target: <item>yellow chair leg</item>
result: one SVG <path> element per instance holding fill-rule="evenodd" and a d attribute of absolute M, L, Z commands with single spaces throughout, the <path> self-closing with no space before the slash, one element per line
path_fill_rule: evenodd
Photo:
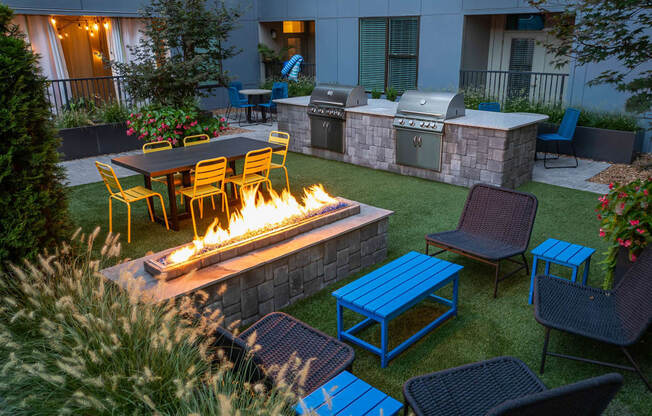
<path fill-rule="evenodd" d="M 286 182 L 286 186 L 289 193 L 290 190 L 289 180 L 288 171 L 287 169 L 284 165 L 283 168 L 285 172 Z"/>
<path fill-rule="evenodd" d="M 113 198 L 109 197 L 109 231 L 112 235 L 112 199 Z"/>
<path fill-rule="evenodd" d="M 199 200 L 200 214 L 200 218 L 203 218 L 203 198 L 200 198 Z"/>
<path fill-rule="evenodd" d="M 198 239 L 196 223 L 195 219 L 194 208 L 194 204 L 195 198 L 192 198 L 189 203 L 190 203 L 191 218 L 192 218 L 194 233 L 195 239 Z"/>
<path fill-rule="evenodd" d="M 211 197 L 212 209 L 214 210 L 216 209 L 214 199 L 214 195 L 211 195 Z"/>
<path fill-rule="evenodd" d="M 158 197 L 159 197 L 163 213 L 166 227 L 167 230 L 169 230 L 169 226 L 164 203 L 162 196 L 159 193 Z"/>
<path fill-rule="evenodd" d="M 128 211 L 128 243 L 130 243 L 131 229 L 130 231 L 131 219 L 131 210 L 130 205 L 131 204 L 127 203 Z"/>
<path fill-rule="evenodd" d="M 150 198 L 146 198 L 147 205 L 150 217 L 151 222 L 154 222 L 154 218 L 152 208 L 152 202 Z"/>
<path fill-rule="evenodd" d="M 230 221 L 230 216 L 229 209 L 228 198 L 226 192 L 224 192 L 220 195 L 222 195 L 222 202 L 223 208 L 226 212 L 227 220 L 227 225 Z"/>

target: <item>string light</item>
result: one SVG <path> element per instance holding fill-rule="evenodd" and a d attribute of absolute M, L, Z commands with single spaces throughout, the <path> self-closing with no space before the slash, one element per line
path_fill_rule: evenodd
<path fill-rule="evenodd" d="M 94 33 L 92 30 L 90 33 L 91 38 L 92 37 L 94 37 Z"/>
<path fill-rule="evenodd" d="M 85 25 L 85 30 L 88 31 L 89 30 L 89 26 L 87 25 Z"/>
<path fill-rule="evenodd" d="M 67 33 L 64 34 L 66 35 L 64 36 L 69 37 L 69 34 Z"/>
<path fill-rule="evenodd" d="M 104 22 L 103 26 L 104 26 L 105 29 L 108 29 L 109 28 L 109 24 L 108 22 Z"/>
<path fill-rule="evenodd" d="M 60 34 L 58 34 L 58 38 L 61 39 L 63 39 L 63 36 Z"/>
<path fill-rule="evenodd" d="M 51 21 L 52 25 L 56 25 L 56 20 L 55 18 L 51 18 Z"/>
<path fill-rule="evenodd" d="M 93 25 L 93 29 L 96 31 L 98 31 L 99 27 L 97 23 L 94 23 Z"/>

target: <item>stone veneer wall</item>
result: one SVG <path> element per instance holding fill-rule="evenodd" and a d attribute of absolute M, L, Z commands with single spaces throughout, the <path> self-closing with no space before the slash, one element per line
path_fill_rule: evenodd
<path fill-rule="evenodd" d="M 239 319 L 244 326 L 250 324 L 266 314 L 278 310 L 312 294 L 327 286 L 367 267 L 383 261 L 387 254 L 387 240 L 388 218 L 385 217 L 377 221 L 334 238 L 281 258 L 273 262 L 245 272 L 231 276 L 226 280 L 217 280 L 215 284 L 203 289 L 209 296 L 205 306 L 214 310 L 218 308 L 224 313 L 226 326 Z"/>
<path fill-rule="evenodd" d="M 511 188 L 515 188 L 531 180 L 535 152 L 537 125 L 531 125 L 508 131 L 446 124 L 445 129 L 442 159 L 442 168 L 440 172 L 395 164 L 395 133 L 392 125 L 393 117 L 347 112 L 345 154 L 312 148 L 310 144 L 310 125 L 306 107 L 286 104 L 278 104 L 278 130 L 290 132 L 290 150 L 297 152 L 417 177 L 468 187 L 481 182 Z"/>

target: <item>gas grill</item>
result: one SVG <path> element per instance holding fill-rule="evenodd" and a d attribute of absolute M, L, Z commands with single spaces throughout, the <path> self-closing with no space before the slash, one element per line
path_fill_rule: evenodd
<path fill-rule="evenodd" d="M 345 148 L 344 140 L 346 113 L 345 108 L 367 105 L 367 96 L 362 86 L 348 86 L 323 84 L 315 87 L 312 93 L 307 111 L 310 119 L 311 133 L 311 146 L 343 153 Z"/>
<path fill-rule="evenodd" d="M 393 125 L 396 131 L 396 152 L 397 164 L 412 166 L 437 171 L 441 170 L 442 145 L 445 123 L 448 120 L 465 115 L 464 99 L 463 94 L 411 91 L 406 91 L 402 96 L 399 102 Z"/>

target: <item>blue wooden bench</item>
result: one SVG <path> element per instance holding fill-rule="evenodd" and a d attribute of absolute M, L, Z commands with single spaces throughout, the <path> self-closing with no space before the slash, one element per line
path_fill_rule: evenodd
<path fill-rule="evenodd" d="M 346 415 L 365 416 L 390 416 L 397 415 L 403 406 L 400 402 L 346 371 L 344 371 L 300 401 L 295 407 L 296 413 L 300 415 L 307 414 L 314 414 L 324 416 Z"/>
<path fill-rule="evenodd" d="M 550 263 L 552 263 L 571 268 L 572 272 L 571 281 L 576 282 L 579 267 L 585 262 L 583 273 L 582 284 L 586 285 L 589 271 L 591 255 L 596 251 L 591 248 L 551 238 L 549 238 L 530 252 L 533 254 L 533 261 L 531 277 L 531 282 L 529 294 L 529 304 L 532 304 L 533 300 L 534 280 L 537 273 L 537 263 L 539 259 L 545 262 L 545 269 L 544 274 L 559 278 L 561 277 L 549 274 L 550 267 Z"/>
<path fill-rule="evenodd" d="M 463 267 L 456 264 L 415 252 L 410 252 L 332 293 L 337 298 L 337 323 L 338 339 L 349 341 L 376 354 L 381 357 L 381 367 L 385 367 L 390 360 L 446 320 L 457 315 L 458 281 L 458 273 Z M 426 298 L 431 299 L 449 307 L 447 311 L 388 353 L 388 325 L 391 320 Z M 353 335 L 377 321 L 381 326 L 381 346 L 377 347 Z M 365 316 L 364 320 L 347 330 L 343 330 L 342 308 L 347 308 Z M 452 299 L 446 299 L 433 293 L 450 283 L 454 284 Z"/>

